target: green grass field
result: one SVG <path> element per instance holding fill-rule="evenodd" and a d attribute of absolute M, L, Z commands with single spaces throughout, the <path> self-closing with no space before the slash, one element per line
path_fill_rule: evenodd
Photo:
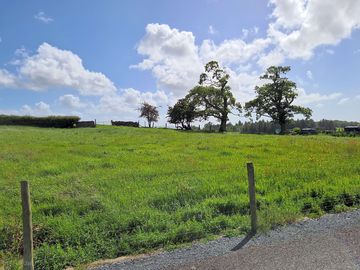
<path fill-rule="evenodd" d="M 3 261 L 11 261 L 10 253 L 18 255 L 21 251 L 21 208 L 19 190 L 19 181 L 25 179 L 30 181 L 36 254 L 36 269 L 62 269 L 70 265 L 78 265 L 104 258 L 110 258 L 166 247 L 171 247 L 196 240 L 222 235 L 244 234 L 249 231 L 246 162 L 254 161 L 257 189 L 260 229 L 266 230 L 276 225 L 294 221 L 305 216 L 318 216 L 326 212 L 342 211 L 360 205 L 360 139 L 325 136 L 285 136 L 195 133 L 161 129 L 145 129 L 110 127 L 98 127 L 94 129 L 54 129 L 1 126 L 0 132 L 0 251 Z"/>

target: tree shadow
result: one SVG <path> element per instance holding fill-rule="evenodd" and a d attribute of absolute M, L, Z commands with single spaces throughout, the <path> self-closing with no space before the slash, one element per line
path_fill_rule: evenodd
<path fill-rule="evenodd" d="M 251 233 L 247 234 L 245 238 L 241 240 L 242 241 L 230 250 L 232 251 L 236 251 L 240 249 L 246 245 L 255 235 L 257 233 L 249 232 Z"/>

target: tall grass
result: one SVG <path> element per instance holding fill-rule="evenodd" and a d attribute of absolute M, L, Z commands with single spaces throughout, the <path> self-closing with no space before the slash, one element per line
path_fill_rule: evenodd
<path fill-rule="evenodd" d="M 360 139 L 319 136 L 287 136 L 189 133 L 160 129 L 138 129 L 122 127 L 99 127 L 95 129 L 45 129 L 26 127 L 3 127 L 0 130 L 0 254 L 5 261 L 5 254 L 21 254 L 21 210 L 19 190 L 19 181 L 25 179 L 30 181 L 32 201 L 36 259 L 36 269 L 62 269 L 96 260 L 143 252 L 164 247 L 171 247 L 196 240 L 222 235 L 246 234 L 250 228 L 245 162 L 254 161 L 255 168 L 260 225 L 263 230 L 307 216 L 315 217 L 327 212 L 342 211 L 360 205 Z"/>

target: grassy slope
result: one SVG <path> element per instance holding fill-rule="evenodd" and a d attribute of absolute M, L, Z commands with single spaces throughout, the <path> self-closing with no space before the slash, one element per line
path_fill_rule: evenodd
<path fill-rule="evenodd" d="M 27 179 L 31 182 L 36 248 L 36 259 L 37 269 L 61 269 L 66 265 L 83 263 L 102 258 L 107 258 L 190 241 L 221 233 L 246 233 L 249 227 L 247 196 L 246 161 L 253 161 L 255 165 L 261 228 L 294 220 L 304 215 L 318 215 L 326 211 L 343 210 L 345 205 L 360 205 L 360 140 L 356 138 L 340 138 L 320 136 L 310 137 L 225 134 L 186 133 L 169 130 L 104 127 L 93 129 L 47 129 L 20 127 L 0 127 L 0 249 L 19 252 L 20 224 L 19 180 Z"/>

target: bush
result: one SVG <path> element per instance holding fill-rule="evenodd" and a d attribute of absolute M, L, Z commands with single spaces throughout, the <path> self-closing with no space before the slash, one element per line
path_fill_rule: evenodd
<path fill-rule="evenodd" d="M 75 124 L 81 119 L 77 116 L 52 116 L 42 117 L 24 116 L 4 115 L 0 115 L 0 125 L 6 125 L 29 126 L 44 127 L 67 128 L 71 128 L 75 126 Z"/>
<path fill-rule="evenodd" d="M 291 134 L 294 135 L 300 135 L 301 133 L 301 128 L 297 127 L 296 127 L 292 129 Z"/>
<path fill-rule="evenodd" d="M 139 122 L 125 121 L 115 121 L 111 120 L 111 125 L 114 126 L 122 126 L 135 127 L 139 127 Z"/>
<path fill-rule="evenodd" d="M 308 215 L 312 217 L 320 216 L 322 213 L 322 211 L 320 207 L 317 202 L 309 198 L 308 198 L 304 200 L 301 210 L 302 213 Z"/>
<path fill-rule="evenodd" d="M 321 205 L 321 209 L 326 212 L 329 212 L 333 210 L 338 203 L 338 201 L 336 197 L 332 194 L 326 194 L 322 200 Z"/>

